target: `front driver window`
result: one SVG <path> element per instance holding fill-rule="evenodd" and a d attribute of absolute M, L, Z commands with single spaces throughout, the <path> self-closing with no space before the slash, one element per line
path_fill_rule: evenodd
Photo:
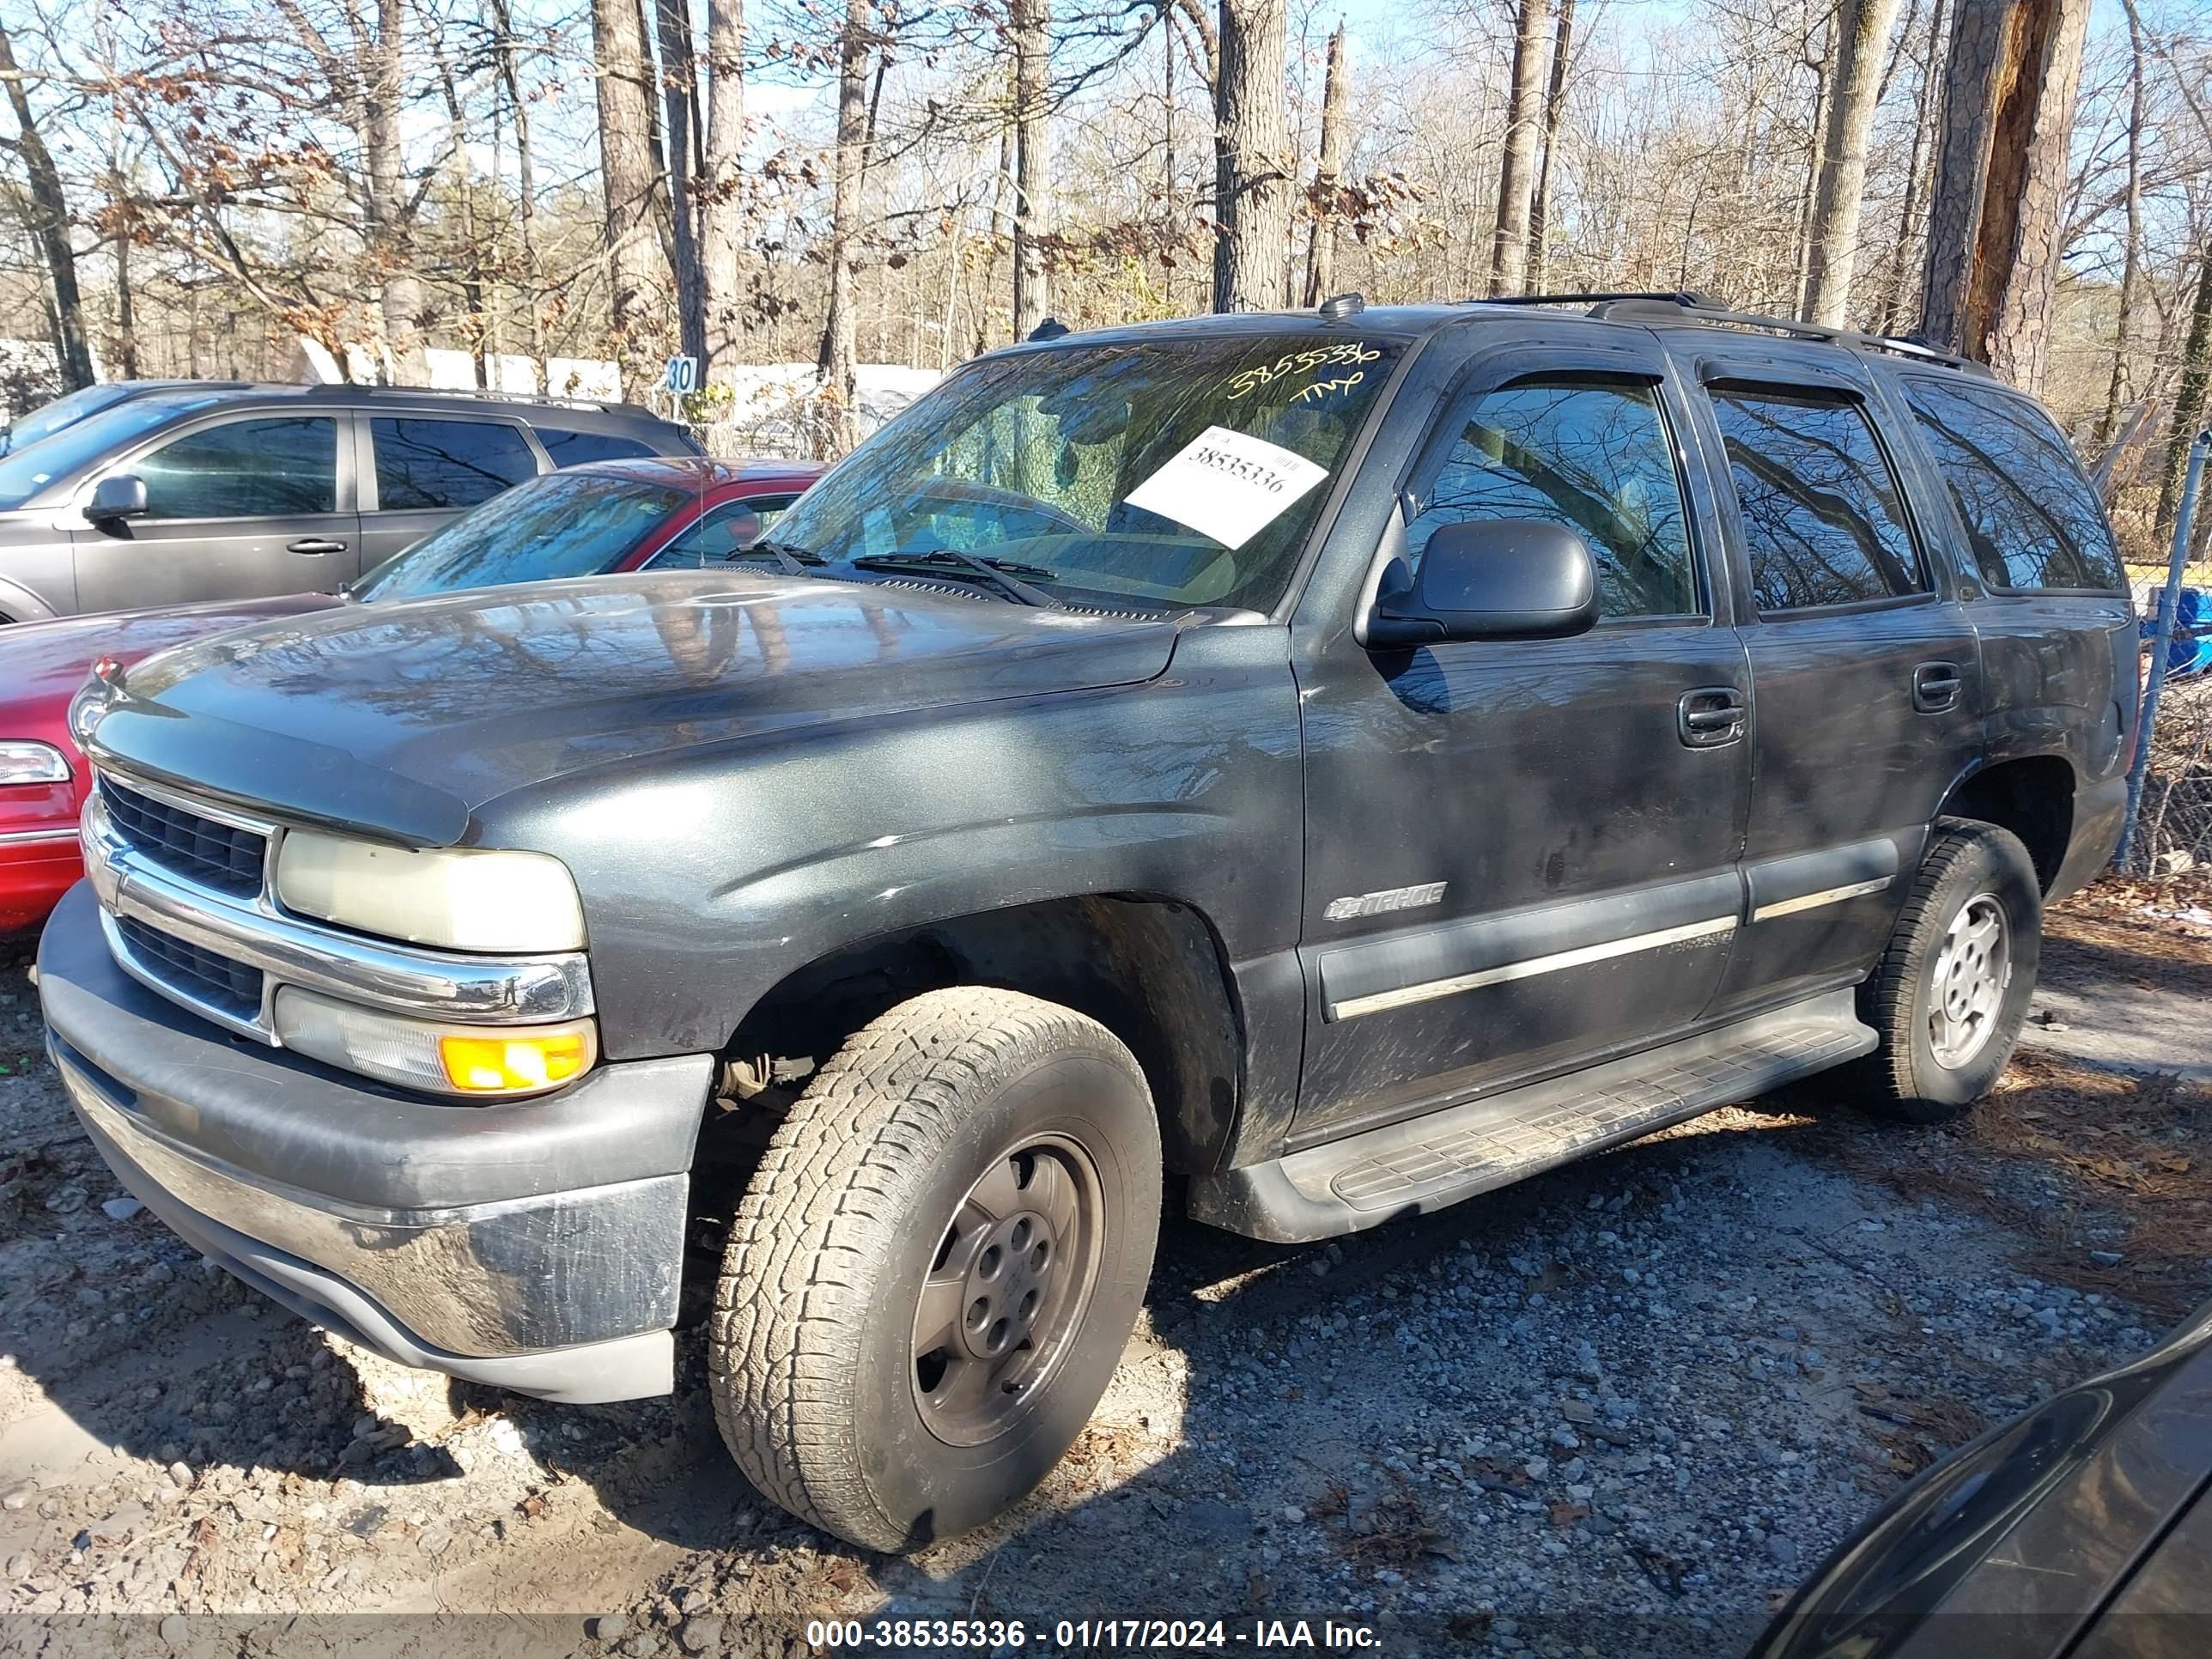
<path fill-rule="evenodd" d="M 1431 536 L 1439 526 L 1485 520 L 1527 520 L 1555 523 L 1581 534 L 1596 564 L 1601 615 L 1609 617 L 1691 615 L 1701 611 L 1684 505 L 1671 442 L 1653 388 L 1642 383 L 1553 380 L 1525 381 L 1472 395 L 1454 411 L 1456 434 L 1437 474 L 1417 494 L 1407 534 L 1407 560 L 1416 567 Z"/>
<path fill-rule="evenodd" d="M 178 520 L 304 515 L 336 512 L 336 420 L 329 417 L 283 417 L 234 421 L 181 437 L 143 457 L 131 468 L 146 483 L 149 519 Z"/>

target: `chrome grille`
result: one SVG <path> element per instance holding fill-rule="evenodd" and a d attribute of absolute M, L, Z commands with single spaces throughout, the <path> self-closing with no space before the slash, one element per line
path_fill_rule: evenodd
<path fill-rule="evenodd" d="M 117 917 L 114 924 L 140 969 L 160 981 L 176 996 L 214 1009 L 241 1023 L 255 1023 L 261 1013 L 264 978 L 260 969 L 234 961 L 162 932 L 131 917 Z"/>
<path fill-rule="evenodd" d="M 230 824 L 123 785 L 109 775 L 99 782 L 109 821 L 118 836 L 149 861 L 178 876 L 217 891 L 240 896 L 257 896 L 261 890 L 267 840 L 259 831 Z"/>

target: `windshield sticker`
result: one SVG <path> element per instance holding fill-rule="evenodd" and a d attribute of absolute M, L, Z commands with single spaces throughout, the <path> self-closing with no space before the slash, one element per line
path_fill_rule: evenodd
<path fill-rule="evenodd" d="M 1294 452 L 1252 435 L 1214 425 L 1171 458 L 1125 498 L 1130 504 L 1194 529 L 1232 550 L 1241 546 L 1299 500 L 1328 475 L 1328 471 Z"/>
<path fill-rule="evenodd" d="M 1331 390 L 1348 390 L 1364 380 L 1364 365 L 1379 361 L 1383 353 L 1363 342 L 1349 342 L 1287 354 L 1267 364 L 1253 365 L 1231 375 L 1226 395 L 1228 401 L 1236 401 L 1253 391 L 1286 379 L 1332 368 L 1350 368 L 1352 373 L 1304 386 L 1297 394 L 1297 401 L 1324 397 Z"/>

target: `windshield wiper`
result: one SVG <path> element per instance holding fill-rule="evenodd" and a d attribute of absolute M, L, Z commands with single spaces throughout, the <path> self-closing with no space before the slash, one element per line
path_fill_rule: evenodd
<path fill-rule="evenodd" d="M 763 554 L 774 559 L 783 572 L 792 574 L 815 574 L 811 568 L 825 562 L 821 556 L 806 549 L 770 538 L 761 538 L 724 556 L 726 561 L 745 558 Z"/>
<path fill-rule="evenodd" d="M 1018 572 L 1047 580 L 1056 580 L 1053 572 L 1018 562 L 986 559 L 956 550 L 939 549 L 923 552 L 899 552 L 855 556 L 848 562 L 856 568 L 899 571 L 931 566 L 931 574 L 954 579 L 967 577 L 986 580 L 1011 598 L 1024 605 L 1066 611 L 1066 603 L 1018 578 Z"/>

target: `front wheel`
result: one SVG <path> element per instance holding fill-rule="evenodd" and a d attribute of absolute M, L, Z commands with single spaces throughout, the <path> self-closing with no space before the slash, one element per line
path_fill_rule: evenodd
<path fill-rule="evenodd" d="M 1879 1032 L 1882 1045 L 1856 1068 L 1863 1105 L 1881 1115 L 1923 1124 L 1954 1119 L 1993 1087 L 2016 1046 L 2034 988 L 2040 943 L 2041 894 L 2032 860 L 2018 838 L 2002 828 L 1960 819 L 1940 823 L 1882 958 L 1859 993 L 1860 1017 Z"/>
<path fill-rule="evenodd" d="M 868 1549 L 908 1550 L 987 1522 L 1027 1493 L 1066 1453 L 1102 1395 L 1133 1326 L 1151 1268 L 1162 1188 L 1158 1121 L 1142 1073 L 1125 1046 L 1093 1019 L 1009 990 L 960 987 L 915 997 L 862 1029 L 823 1067 L 779 1129 L 741 1201 L 725 1254 L 710 1328 L 709 1370 L 717 1419 L 732 1457 L 762 1492 L 805 1521 Z"/>

